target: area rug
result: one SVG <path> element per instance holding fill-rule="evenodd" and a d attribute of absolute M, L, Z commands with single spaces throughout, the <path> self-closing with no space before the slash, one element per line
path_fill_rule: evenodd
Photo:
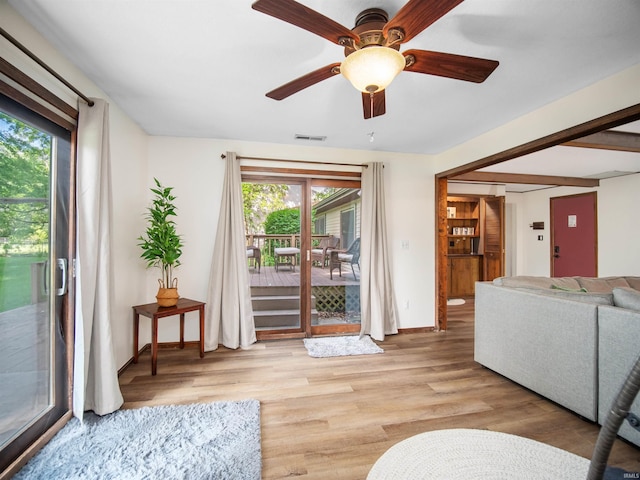
<path fill-rule="evenodd" d="M 308 354 L 312 357 L 319 358 L 343 356 L 363 355 L 383 353 L 385 351 L 374 343 L 369 336 L 360 337 L 355 336 L 323 337 L 304 339 L 304 344 L 308 351 Z"/>
<path fill-rule="evenodd" d="M 500 480 L 540 480 L 585 479 L 589 465 L 589 460 L 549 445 L 522 437 L 504 433 L 482 430 L 460 429 L 449 429 L 427 432 L 411 437 L 393 446 L 376 461 L 368 475 L 366 480 L 435 479 L 441 480 L 454 479 L 477 480 L 491 479 Z"/>
<path fill-rule="evenodd" d="M 453 299 L 448 299 L 447 301 L 447 305 L 450 306 L 462 305 L 465 304 L 465 299 L 455 298 Z"/>
<path fill-rule="evenodd" d="M 83 425 L 75 417 L 32 459 L 14 476 L 14 480 L 32 479 L 124 479 L 128 480 L 157 479 L 224 479 L 253 480 L 261 477 L 260 406 L 258 400 L 150 407 L 118 411 L 102 417 L 86 413 Z"/>

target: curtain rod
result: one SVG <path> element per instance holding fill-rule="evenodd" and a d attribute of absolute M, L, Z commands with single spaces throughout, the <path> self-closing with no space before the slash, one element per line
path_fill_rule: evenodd
<path fill-rule="evenodd" d="M 0 34 L 8 40 L 15 46 L 49 73 L 59 81 L 85 101 L 90 107 L 94 105 L 94 102 L 82 93 L 65 79 L 40 59 L 1 27 L 0 28 Z"/>
<path fill-rule="evenodd" d="M 236 156 L 237 160 L 245 159 L 245 160 L 268 161 L 280 162 L 295 163 L 313 164 L 345 166 L 359 167 L 364 168 L 368 168 L 368 165 L 364 164 L 341 163 L 325 162 L 319 162 L 299 160 L 285 159 L 268 158 L 258 157 L 240 156 Z M 226 155 L 221 153 L 221 159 L 225 159 Z"/>

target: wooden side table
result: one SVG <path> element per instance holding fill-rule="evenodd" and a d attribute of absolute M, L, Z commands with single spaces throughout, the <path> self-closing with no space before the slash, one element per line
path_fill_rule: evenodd
<path fill-rule="evenodd" d="M 170 307 L 161 307 L 156 303 L 152 303 L 143 305 L 133 306 L 133 322 L 134 332 L 133 363 L 138 363 L 139 319 L 140 315 L 147 317 L 152 319 L 152 337 L 151 350 L 152 362 L 151 369 L 152 375 L 156 375 L 157 369 L 157 358 L 158 344 L 157 340 L 158 328 L 158 319 L 169 316 L 180 315 L 180 348 L 184 348 L 184 323 L 185 313 L 193 311 L 199 311 L 200 333 L 199 341 L 200 345 L 200 358 L 204 358 L 204 309 L 205 303 L 185 298 L 180 298 L 176 306 Z"/>

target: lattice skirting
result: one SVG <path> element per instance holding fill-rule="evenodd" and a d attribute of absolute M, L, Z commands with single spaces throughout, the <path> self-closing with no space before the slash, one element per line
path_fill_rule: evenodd
<path fill-rule="evenodd" d="M 343 286 L 312 286 L 312 294 L 316 300 L 316 309 L 320 312 L 347 312 L 360 311 L 360 289 L 359 285 Z"/>

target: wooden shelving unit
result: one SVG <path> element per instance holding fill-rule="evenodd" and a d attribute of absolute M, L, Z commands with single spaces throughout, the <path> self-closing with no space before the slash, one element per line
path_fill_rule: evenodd
<path fill-rule="evenodd" d="M 482 262 L 478 252 L 481 233 L 480 216 L 480 198 L 462 196 L 458 197 L 447 197 L 447 233 L 449 245 L 448 250 L 448 289 L 447 293 L 449 297 L 473 296 L 475 292 L 475 282 L 481 279 Z"/>
<path fill-rule="evenodd" d="M 480 200 L 476 197 L 448 197 L 447 206 L 447 220 L 449 244 L 448 254 L 469 254 L 478 253 L 478 241 L 480 237 Z"/>

